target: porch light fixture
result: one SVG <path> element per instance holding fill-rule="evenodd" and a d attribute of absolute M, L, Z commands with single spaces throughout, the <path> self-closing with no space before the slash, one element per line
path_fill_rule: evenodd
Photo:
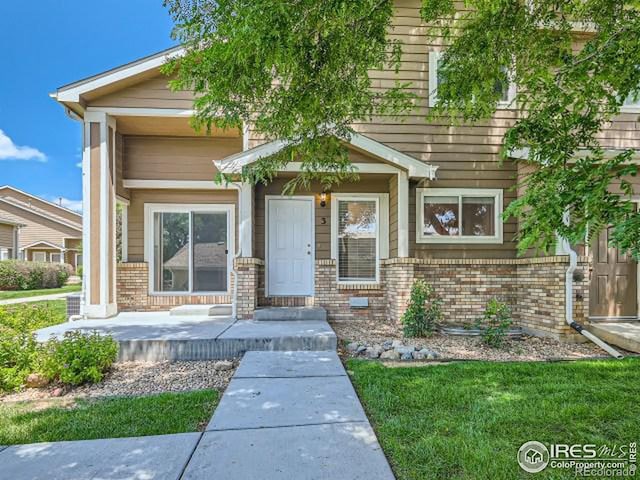
<path fill-rule="evenodd" d="M 320 194 L 320 206 L 324 208 L 325 207 L 326 207 L 327 200 L 327 196 L 328 196 L 327 192 L 324 192 Z"/>

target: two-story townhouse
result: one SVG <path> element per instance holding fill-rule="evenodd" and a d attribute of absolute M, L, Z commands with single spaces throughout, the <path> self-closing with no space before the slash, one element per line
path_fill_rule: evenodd
<path fill-rule="evenodd" d="M 437 57 L 444 48 L 440 40 L 426 35 L 417 0 L 397 0 L 392 36 L 405 44 L 401 71 L 371 71 L 374 88 L 390 88 L 396 80 L 408 81 L 419 100 L 416 110 L 402 118 L 383 117 L 354 126 L 357 132 L 348 143 L 351 159 L 359 172 L 359 181 L 340 185 L 327 192 L 317 185 L 291 196 L 282 196 L 282 186 L 300 167 L 291 162 L 269 186 L 242 184 L 219 185 L 213 179 L 218 171 L 233 173 L 284 146 L 281 141 L 264 142 L 248 125 L 239 130 L 213 130 L 210 135 L 195 133 L 189 125 L 193 99 L 192 92 L 171 92 L 158 68 L 183 51 L 178 47 L 65 86 L 52 95 L 71 116 L 84 124 L 83 184 L 85 205 L 83 246 L 86 296 L 83 314 L 92 317 L 108 317 L 125 310 L 165 310 L 184 304 L 212 304 L 236 302 L 239 317 L 248 318 L 258 306 L 324 306 L 332 320 L 372 319 L 396 322 L 404 312 L 413 280 L 425 277 L 443 299 L 447 321 L 463 321 L 477 319 L 489 298 L 496 296 L 512 305 L 516 322 L 534 333 L 569 339 L 574 337 L 564 321 L 566 255 L 518 258 L 514 239 L 518 220 L 501 221 L 501 212 L 517 195 L 518 161 L 499 162 L 503 136 L 518 114 L 512 103 L 513 88 L 505 88 L 503 103 L 492 118 L 472 125 L 453 126 L 445 121 L 425 122 L 425 115 L 437 96 Z M 582 249 L 579 268 L 585 274 L 575 282 L 575 317 L 638 317 L 638 267 L 606 245 L 605 236 L 596 247 Z M 629 105 L 603 134 L 603 144 L 612 149 L 640 148 L 636 105 Z M 116 204 L 123 205 L 122 263 L 116 263 Z"/>
<path fill-rule="evenodd" d="M 14 240 L 12 249 L 7 251 L 6 257 L 34 261 L 70 264 L 75 270 L 81 263 L 82 216 L 71 210 L 10 186 L 0 186 L 0 217 L 20 228 L 14 228 Z"/>

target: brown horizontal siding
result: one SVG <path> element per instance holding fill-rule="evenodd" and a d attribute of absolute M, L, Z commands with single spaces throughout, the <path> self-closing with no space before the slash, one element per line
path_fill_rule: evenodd
<path fill-rule="evenodd" d="M 0 204 L 0 216 L 25 225 L 20 230 L 19 239 L 20 247 L 41 241 L 47 241 L 62 246 L 64 237 L 76 237 L 81 236 L 81 232 L 25 210 L 6 204 Z"/>
<path fill-rule="evenodd" d="M 219 160 L 236 153 L 242 151 L 242 140 L 238 138 L 186 138 L 130 136 L 123 137 L 124 179 L 167 180 L 213 180 L 217 172 L 212 160 Z"/>
<path fill-rule="evenodd" d="M 0 224 L 0 248 L 14 248 L 14 231 L 15 227 L 12 225 Z"/>
<path fill-rule="evenodd" d="M 128 262 L 144 262 L 144 207 L 145 203 L 192 204 L 231 204 L 236 206 L 235 212 L 236 224 L 236 246 L 237 244 L 237 226 L 238 222 L 237 201 L 237 192 L 233 190 L 220 191 L 192 190 L 135 190 L 131 189 L 130 203 L 128 215 Z"/>
<path fill-rule="evenodd" d="M 55 205 L 46 201 L 44 201 L 38 198 L 27 195 L 9 188 L 0 188 L 0 197 L 7 197 L 12 198 L 21 203 L 30 204 L 34 207 L 45 211 L 70 222 L 80 224 L 82 223 L 82 219 L 81 215 Z"/>

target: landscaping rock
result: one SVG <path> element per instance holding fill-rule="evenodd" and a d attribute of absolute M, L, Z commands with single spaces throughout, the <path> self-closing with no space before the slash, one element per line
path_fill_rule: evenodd
<path fill-rule="evenodd" d="M 386 351 L 391 350 L 393 347 L 393 342 L 390 340 L 386 340 L 382 345 L 383 349 Z"/>
<path fill-rule="evenodd" d="M 396 349 L 403 346 L 403 342 L 400 340 L 393 340 L 392 342 L 392 346 L 395 350 Z"/>
<path fill-rule="evenodd" d="M 367 347 L 365 345 L 361 345 L 357 348 L 356 353 L 356 354 L 360 354 L 366 351 Z"/>
<path fill-rule="evenodd" d="M 367 348 L 365 353 L 368 358 L 375 359 L 379 358 L 382 352 L 383 351 L 381 346 L 379 345 L 375 345 Z"/>
<path fill-rule="evenodd" d="M 353 353 L 357 352 L 360 345 L 358 342 L 350 342 L 346 347 L 347 351 L 351 353 Z"/>
<path fill-rule="evenodd" d="M 395 350 L 391 349 L 385 351 L 381 353 L 380 358 L 380 359 L 387 360 L 397 360 L 400 356 L 400 354 Z"/>
<path fill-rule="evenodd" d="M 219 361 L 214 364 L 214 370 L 219 371 L 223 371 L 232 370 L 234 367 L 233 362 L 229 361 Z"/>
<path fill-rule="evenodd" d="M 428 357 L 421 351 L 414 351 L 412 354 L 413 359 L 416 360 L 423 360 Z"/>
<path fill-rule="evenodd" d="M 401 354 L 400 359 L 403 360 L 412 360 L 413 358 L 413 352 L 405 352 Z"/>
<path fill-rule="evenodd" d="M 44 387 L 50 383 L 43 375 L 37 373 L 33 373 L 28 375 L 25 382 L 25 386 L 28 388 L 40 388 Z"/>
<path fill-rule="evenodd" d="M 400 347 L 395 347 L 395 351 L 399 353 L 401 356 L 407 354 L 408 354 L 410 357 L 415 350 L 416 349 L 412 346 L 398 346 Z"/>
<path fill-rule="evenodd" d="M 57 387 L 51 391 L 51 397 L 60 397 L 64 395 L 65 391 L 62 387 Z"/>

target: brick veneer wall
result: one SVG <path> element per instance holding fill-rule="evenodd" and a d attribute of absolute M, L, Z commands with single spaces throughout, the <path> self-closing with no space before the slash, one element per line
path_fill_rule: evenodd
<path fill-rule="evenodd" d="M 231 303 L 231 295 L 149 295 L 148 285 L 149 277 L 148 265 L 145 261 L 137 263 L 121 263 L 117 264 L 116 287 L 116 298 L 119 311 L 165 311 L 177 306 L 188 304 L 226 304 Z"/>
<path fill-rule="evenodd" d="M 238 289 L 236 313 L 238 318 L 243 319 L 252 318 L 254 312 L 258 304 L 260 280 L 259 281 L 260 271 L 263 270 L 264 261 L 256 258 L 235 258 L 235 270 L 238 277 Z"/>

